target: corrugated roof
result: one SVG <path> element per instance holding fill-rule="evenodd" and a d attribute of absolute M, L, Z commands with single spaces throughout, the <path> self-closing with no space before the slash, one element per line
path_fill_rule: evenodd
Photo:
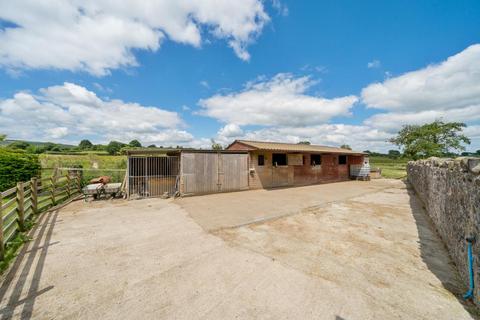
<path fill-rule="evenodd" d="M 297 144 L 273 142 L 257 141 L 240 140 L 236 140 L 231 144 L 238 142 L 256 149 L 275 151 L 301 152 L 315 152 L 330 153 L 353 154 L 364 154 L 364 152 L 334 147 L 318 145 Z"/>

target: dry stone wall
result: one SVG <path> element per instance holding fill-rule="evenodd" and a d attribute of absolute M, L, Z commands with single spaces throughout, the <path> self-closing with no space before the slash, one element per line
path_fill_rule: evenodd
<path fill-rule="evenodd" d="M 480 254 L 480 158 L 462 158 L 452 159 L 430 158 L 429 159 L 409 162 L 407 167 L 408 179 L 419 197 L 424 203 L 427 212 L 434 224 L 440 236 L 444 242 L 465 284 L 468 284 L 469 275 L 468 270 L 467 249 L 465 238 L 471 235 L 476 236 L 476 241 L 473 247 L 474 259 L 475 289 L 475 302 L 480 305 Z"/>

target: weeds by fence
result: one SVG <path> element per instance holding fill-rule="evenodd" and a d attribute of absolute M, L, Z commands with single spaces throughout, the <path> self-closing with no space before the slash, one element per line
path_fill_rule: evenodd
<path fill-rule="evenodd" d="M 81 176 L 77 174 L 68 173 L 60 175 L 56 172 L 49 177 L 33 178 L 27 182 L 18 182 L 16 186 L 0 193 L 0 262 L 5 258 L 5 250 L 8 246 L 9 242 L 13 240 L 17 233 L 27 231 L 31 223 L 38 214 L 66 201 L 80 193 L 82 185 Z"/>

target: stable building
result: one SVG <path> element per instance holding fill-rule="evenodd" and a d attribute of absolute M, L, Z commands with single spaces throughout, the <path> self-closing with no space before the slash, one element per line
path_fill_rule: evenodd
<path fill-rule="evenodd" d="M 342 181 L 361 176 L 369 176 L 369 165 L 368 158 L 365 153 L 341 148 L 316 145 L 269 142 L 236 140 L 225 149 L 231 151 L 247 151 L 249 155 L 249 189 L 297 186 Z"/>
<path fill-rule="evenodd" d="M 364 153 L 340 148 L 314 145 L 236 140 L 224 150 L 178 149 L 139 149 L 127 151 L 127 193 L 129 198 L 135 197 L 152 197 L 180 195 L 195 195 L 253 189 L 298 186 L 347 180 L 353 177 L 368 176 L 369 172 L 368 159 Z"/>
<path fill-rule="evenodd" d="M 245 190 L 249 189 L 248 182 L 248 152 L 244 151 L 211 150 L 147 148 L 147 149 L 127 150 L 127 194 L 129 198 L 142 198 L 181 195 L 195 195 Z"/>

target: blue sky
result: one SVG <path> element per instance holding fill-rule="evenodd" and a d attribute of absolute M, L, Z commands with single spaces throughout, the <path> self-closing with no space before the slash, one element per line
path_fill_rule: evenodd
<path fill-rule="evenodd" d="M 32 4 L 27 1 L 0 1 L 0 130 L 12 138 L 77 143 L 84 136 L 98 143 L 114 140 L 128 141 L 137 137 L 143 144 L 208 146 L 211 137 L 225 145 L 236 138 L 285 141 L 309 140 L 317 144 L 336 145 L 347 143 L 356 148 L 383 151 L 394 147 L 384 142 L 404 124 L 428 122 L 440 117 L 468 123 L 467 134 L 473 139 L 469 150 L 480 150 L 480 67 L 480 1 L 244 1 L 240 3 L 204 1 L 180 7 L 180 1 L 150 0 L 141 5 L 133 1 L 116 6 L 106 1 L 84 0 L 62 5 Z"/>

